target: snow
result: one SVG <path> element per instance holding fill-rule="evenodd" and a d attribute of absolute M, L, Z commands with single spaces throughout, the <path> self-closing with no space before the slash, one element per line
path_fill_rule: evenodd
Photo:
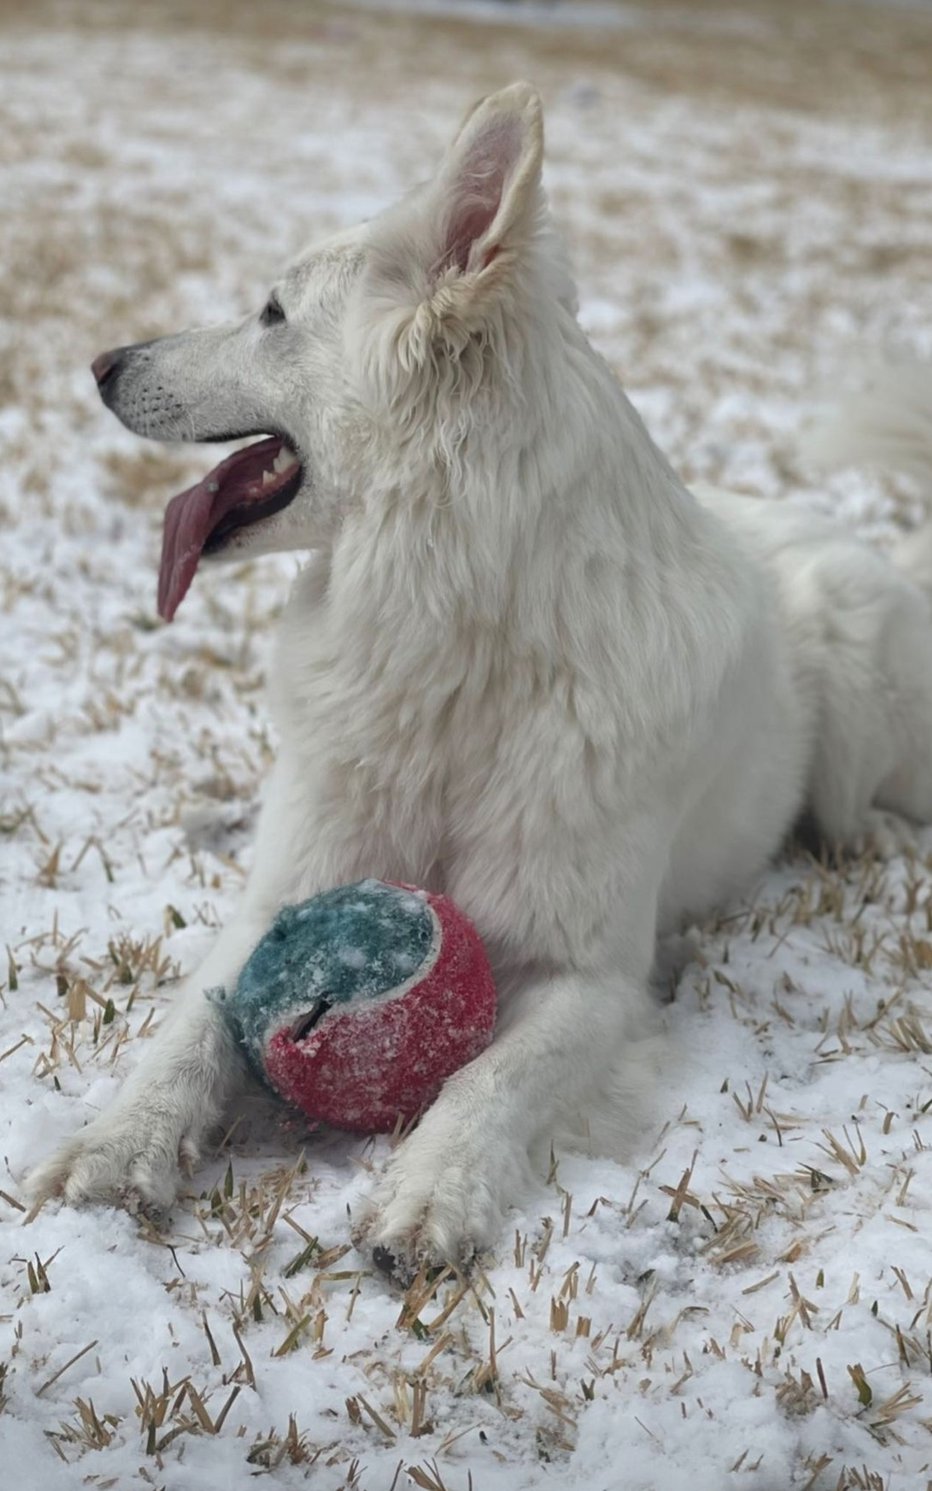
<path fill-rule="evenodd" d="M 16 972 L 0 993 L 0 1450 L 27 1491 L 80 1485 L 240 1491 L 262 1474 L 283 1487 L 505 1491 L 724 1491 L 916 1491 L 932 1479 L 930 1360 L 932 835 L 909 858 L 828 868 L 795 851 L 702 937 L 669 1010 L 668 1087 L 628 1164 L 570 1154 L 517 1205 L 499 1247 L 458 1303 L 455 1279 L 409 1313 L 351 1246 L 348 1222 L 388 1144 L 314 1133 L 254 1095 L 219 1153 L 199 1169 L 165 1231 L 118 1211 L 45 1209 L 25 1226 L 21 1182 L 27 1167 L 109 1101 L 170 998 L 172 980 L 201 957 L 217 924 L 236 913 L 261 780 L 275 749 L 261 695 L 272 628 L 297 562 L 289 557 L 199 575 L 175 626 L 157 625 L 154 608 L 161 514 L 169 494 L 204 474 L 205 452 L 146 447 L 100 408 L 86 365 L 101 348 L 260 307 L 278 265 L 312 237 L 370 214 L 428 171 L 468 103 L 494 83 L 532 74 L 548 103 L 548 181 L 579 277 L 582 321 L 624 380 L 660 443 L 687 475 L 820 506 L 880 543 L 919 510 L 914 491 L 853 472 L 816 483 L 794 446 L 813 391 L 832 391 L 864 351 L 893 343 L 932 355 L 928 230 L 932 201 L 926 17 L 900 9 L 773 8 L 717 7 L 714 27 L 693 6 L 625 7 L 613 29 L 487 26 L 343 10 L 231 7 L 199 28 L 165 8 L 47 7 L 4 20 L 0 99 L 4 354 L 0 360 L 3 932 Z M 857 16 L 858 50 L 840 39 Z"/>

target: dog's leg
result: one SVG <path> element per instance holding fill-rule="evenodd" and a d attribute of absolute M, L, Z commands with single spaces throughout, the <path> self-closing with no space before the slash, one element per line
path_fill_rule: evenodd
<path fill-rule="evenodd" d="M 321 884 L 313 848 L 317 841 L 313 803 L 299 811 L 303 781 L 280 760 L 271 776 L 257 834 L 255 864 L 241 902 L 202 966 L 178 988 L 170 1011 L 112 1105 L 80 1131 L 28 1177 L 27 1186 L 36 1200 L 59 1194 L 72 1203 L 107 1201 L 164 1211 L 175 1197 L 182 1169 L 193 1169 L 205 1138 L 218 1121 L 243 1069 L 225 1020 L 204 994 L 217 986 L 233 987 L 243 964 L 283 901 L 312 894 Z"/>
<path fill-rule="evenodd" d="M 242 1072 L 241 1060 L 222 1015 L 205 996 L 206 990 L 234 986 L 244 963 L 282 904 L 307 898 L 327 886 L 348 883 L 366 873 L 416 881 L 417 866 L 392 857 L 372 836 L 365 796 L 340 815 L 308 764 L 282 754 L 271 776 L 258 827 L 254 866 L 242 901 L 203 965 L 183 984 L 148 1049 L 111 1106 L 33 1172 L 26 1183 L 36 1199 L 59 1194 L 71 1203 L 109 1201 L 164 1211 L 175 1197 L 182 1169 L 193 1169 L 204 1139 L 221 1116 Z"/>
<path fill-rule="evenodd" d="M 823 839 L 859 855 L 868 850 L 887 858 L 915 845 L 917 825 L 932 821 L 932 667 L 929 662 L 932 633 L 928 600 L 919 590 L 909 587 L 874 555 L 849 560 L 846 568 L 830 576 L 840 590 L 839 579 L 848 581 L 848 609 L 854 612 L 856 626 L 837 604 L 832 611 L 834 634 L 828 657 L 819 728 L 810 781 L 810 807 Z"/>
<path fill-rule="evenodd" d="M 577 1108 L 606 1073 L 646 1001 L 635 983 L 618 976 L 569 973 L 531 981 L 512 998 L 507 1024 L 487 1051 L 451 1078 L 414 1133 L 397 1149 L 361 1216 L 357 1230 L 378 1265 L 403 1280 L 422 1263 L 461 1262 L 499 1238 L 503 1215 L 529 1181 L 531 1147 L 550 1138 L 561 1110 Z"/>
<path fill-rule="evenodd" d="M 240 1072 L 240 1061 L 225 1021 L 205 996 L 205 990 L 234 981 L 250 950 L 267 926 L 267 914 L 251 911 L 247 904 L 236 921 L 223 932 L 199 972 L 177 993 L 174 1004 L 147 1051 L 111 1106 L 29 1175 L 28 1188 L 36 1200 L 59 1194 L 70 1203 L 118 1201 L 132 1209 L 165 1210 L 175 1198 L 181 1169 L 191 1170 L 197 1162 L 204 1138 L 220 1117 L 225 1103 Z"/>

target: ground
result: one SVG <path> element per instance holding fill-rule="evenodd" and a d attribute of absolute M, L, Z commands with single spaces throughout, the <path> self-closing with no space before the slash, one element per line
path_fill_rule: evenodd
<path fill-rule="evenodd" d="M 928 236 L 932 202 L 932 15 L 927 7 L 830 3 L 479 6 L 480 20 L 309 4 L 36 4 L 0 6 L 2 648 L 0 790 L 5 981 L 0 986 L 0 1449 L 28 1491 L 73 1487 L 245 1488 L 264 1475 L 284 1487 L 592 1491 L 917 1491 L 932 1484 L 932 1007 L 932 834 L 895 861 L 817 862 L 798 847 L 702 936 L 672 1004 L 663 1122 L 624 1164 L 560 1154 L 472 1280 L 422 1281 L 403 1302 L 350 1246 L 348 1217 L 388 1145 L 317 1134 L 254 1103 L 191 1183 L 166 1229 L 111 1211 L 24 1210 L 25 1170 L 108 1101 L 216 924 L 235 913 L 262 776 L 275 750 L 261 694 L 270 639 L 296 560 L 202 574 L 175 625 L 159 625 L 153 603 L 163 503 L 214 458 L 129 437 L 98 404 L 86 364 L 102 348 L 259 307 L 276 268 L 307 239 L 371 213 L 427 173 L 472 98 L 519 75 L 536 79 L 548 105 L 548 187 L 580 281 L 582 319 L 681 472 L 834 512 L 879 545 L 919 513 L 916 492 L 858 472 L 825 479 L 795 453 L 808 408 L 880 348 L 932 353 Z"/>

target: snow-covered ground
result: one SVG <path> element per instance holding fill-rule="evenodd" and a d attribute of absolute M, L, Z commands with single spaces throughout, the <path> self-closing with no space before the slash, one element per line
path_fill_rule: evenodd
<path fill-rule="evenodd" d="M 168 495 L 205 470 L 206 453 L 150 447 L 122 431 L 98 404 L 86 363 L 104 347 L 257 307 L 275 267 L 307 238 L 370 213 L 428 170 L 472 97 L 517 75 L 537 78 L 548 100 L 549 186 L 580 277 L 583 320 L 682 471 L 833 510 L 880 543 L 918 508 L 913 494 L 855 472 L 818 484 L 795 458 L 795 435 L 814 390 L 832 388 L 863 349 L 894 344 L 931 354 L 932 21 L 918 11 L 786 4 L 624 6 L 625 23 L 600 33 L 242 2 L 225 6 L 97 4 L 6 7 L 0 37 L 2 668 L 2 939 L 11 949 L 0 998 L 0 1480 L 18 1487 L 245 1488 L 264 1474 L 283 1486 L 442 1491 L 725 1491 L 916 1491 L 932 1482 L 932 834 L 909 859 L 828 869 L 796 852 L 705 935 L 669 1013 L 680 1051 L 661 1099 L 666 1119 L 625 1166 L 567 1154 L 521 1207 L 484 1272 L 403 1304 L 350 1248 L 346 1215 L 387 1146 L 307 1133 L 291 1118 L 256 1110 L 194 1181 L 164 1232 L 117 1212 L 45 1209 L 25 1226 L 20 1182 L 28 1165 L 107 1102 L 215 924 L 235 913 L 260 781 L 273 750 L 260 690 L 271 630 L 296 564 L 287 558 L 200 576 L 174 627 L 155 623 L 154 596 L 161 512 Z"/>

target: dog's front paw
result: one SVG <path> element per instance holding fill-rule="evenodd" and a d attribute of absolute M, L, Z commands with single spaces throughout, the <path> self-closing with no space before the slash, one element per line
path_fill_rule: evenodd
<path fill-rule="evenodd" d="M 508 1205 L 517 1198 L 527 1181 L 528 1163 L 525 1151 L 515 1152 L 501 1134 L 462 1132 L 454 1120 L 432 1110 L 417 1129 L 395 1152 L 371 1195 L 365 1200 L 353 1234 L 378 1268 L 404 1285 L 421 1269 L 445 1266 L 467 1268 L 475 1256 L 498 1242 Z"/>
<path fill-rule="evenodd" d="M 57 1196 L 72 1205 L 107 1203 L 120 1205 L 135 1213 L 161 1214 L 169 1210 L 178 1192 L 182 1170 L 190 1171 L 198 1160 L 197 1136 L 186 1132 L 173 1115 L 132 1108 L 121 1112 L 111 1111 L 93 1122 L 30 1173 L 25 1184 L 35 1204 Z"/>

